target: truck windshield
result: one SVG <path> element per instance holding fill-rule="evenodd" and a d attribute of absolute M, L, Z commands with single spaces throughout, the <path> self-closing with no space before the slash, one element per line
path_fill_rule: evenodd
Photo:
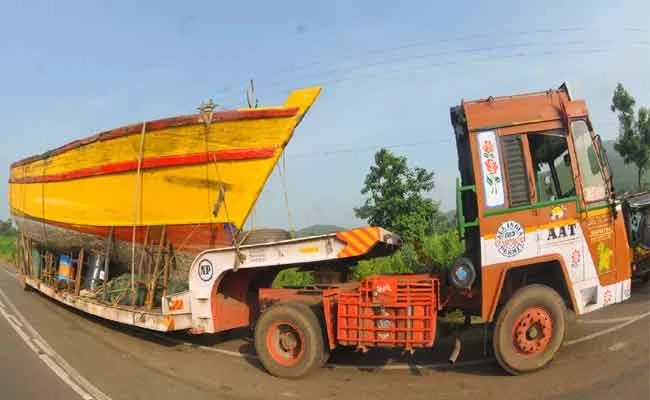
<path fill-rule="evenodd" d="M 577 161 L 581 177 L 581 183 L 585 202 L 591 203 L 607 199 L 607 188 L 603 174 L 602 167 L 589 130 L 586 121 L 582 120 L 574 120 L 571 124 L 576 156 Z"/>

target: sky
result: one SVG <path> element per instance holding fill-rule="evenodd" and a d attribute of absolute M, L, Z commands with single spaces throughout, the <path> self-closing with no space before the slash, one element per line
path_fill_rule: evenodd
<path fill-rule="evenodd" d="M 650 1 L 628 1 L 461 2 L 332 0 L 325 2 L 272 1 L 223 2 L 213 1 L 35 1 L 3 3 L 0 7 L 0 134 L 2 138 L 0 153 L 0 218 L 8 218 L 7 187 L 9 163 L 79 138 L 130 123 L 195 112 L 197 104 L 209 98 L 226 108 L 245 106 L 245 87 L 252 78 L 261 106 L 281 105 L 290 90 L 319 84 L 324 90 L 297 130 L 286 150 L 286 186 L 293 225 L 298 228 L 314 224 L 334 224 L 346 227 L 362 225 L 352 210 L 364 202 L 360 190 L 376 150 L 384 146 L 408 158 L 409 164 L 436 172 L 435 189 L 427 195 L 440 202 L 442 210 L 453 208 L 457 160 L 448 109 L 464 100 L 555 88 L 567 80 L 575 98 L 586 99 L 596 131 L 606 140 L 617 137 L 617 117 L 608 109 L 616 82 L 622 82 L 641 105 L 650 106 Z M 256 206 L 257 226 L 288 227 L 282 180 L 274 172 Z"/>

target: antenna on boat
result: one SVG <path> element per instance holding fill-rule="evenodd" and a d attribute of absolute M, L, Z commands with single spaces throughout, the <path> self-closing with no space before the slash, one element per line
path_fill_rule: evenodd
<path fill-rule="evenodd" d="M 249 83 L 249 85 L 246 92 L 246 98 L 248 105 L 248 107 L 252 109 L 254 108 L 258 108 L 259 100 L 260 99 L 255 98 L 255 94 L 253 80 L 251 79 Z M 254 103 L 253 105 L 253 101 L 254 99 Z"/>
<path fill-rule="evenodd" d="M 198 107 L 196 108 L 202 113 L 206 113 L 213 112 L 219 105 L 212 100 L 213 99 L 208 99 L 208 101 L 202 101 Z"/>

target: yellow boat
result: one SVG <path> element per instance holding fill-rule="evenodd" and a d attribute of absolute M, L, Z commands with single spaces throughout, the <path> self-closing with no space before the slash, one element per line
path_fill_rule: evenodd
<path fill-rule="evenodd" d="M 297 126 L 320 92 L 318 87 L 298 90 L 291 93 L 283 106 L 225 111 L 204 110 L 199 114 L 169 118 L 125 126 L 70 143 L 56 149 L 11 164 L 9 199 L 11 211 L 21 231 L 48 247 L 69 248 L 80 245 L 104 246 L 105 239 L 112 231 L 117 247 L 119 260 L 126 261 L 135 225 L 136 242 L 143 243 L 146 230 L 154 236 L 158 233 L 144 227 L 165 228 L 167 236 L 175 251 L 192 255 L 207 248 L 231 244 L 233 235 L 242 228 L 265 183 Z"/>

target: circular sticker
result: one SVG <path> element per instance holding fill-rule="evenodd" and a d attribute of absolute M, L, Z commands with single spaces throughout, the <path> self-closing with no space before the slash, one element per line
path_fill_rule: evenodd
<path fill-rule="evenodd" d="M 203 281 L 210 281 L 213 275 L 213 267 L 211 263 L 208 259 L 204 259 L 200 261 L 198 268 L 198 272 L 199 278 Z"/>
<path fill-rule="evenodd" d="M 499 227 L 496 234 L 495 243 L 498 252 L 505 257 L 513 257 L 521 253 L 525 246 L 525 231 L 519 223 L 514 221 L 507 221 L 502 224 Z"/>

